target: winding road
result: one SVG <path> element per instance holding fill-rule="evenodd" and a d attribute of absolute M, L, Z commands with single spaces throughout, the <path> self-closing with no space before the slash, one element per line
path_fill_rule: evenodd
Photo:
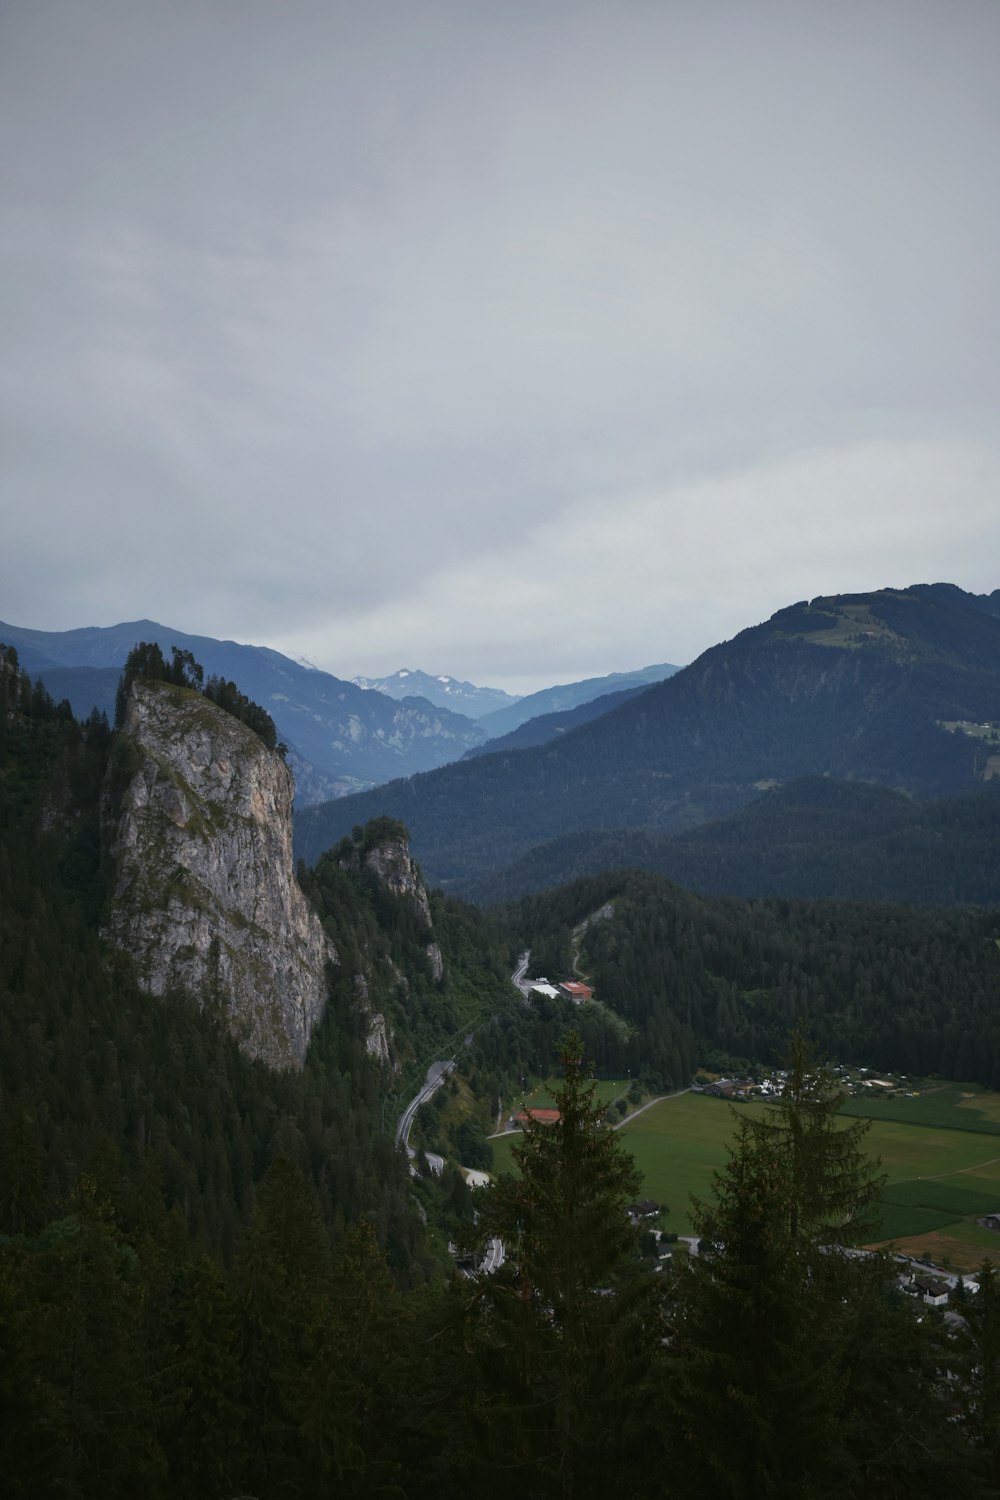
<path fill-rule="evenodd" d="M 398 1121 L 395 1139 L 397 1145 L 402 1144 L 410 1156 L 415 1154 L 409 1144 L 409 1137 L 417 1110 L 433 1096 L 456 1066 L 456 1059 L 433 1062 L 428 1069 L 424 1084 L 407 1106 Z M 435 1155 L 435 1160 L 441 1162 L 441 1167 L 434 1170 L 443 1170 L 443 1159 Z M 433 1153 L 428 1156 L 428 1163 L 433 1165 L 430 1160 Z"/>
<path fill-rule="evenodd" d="M 433 1062 L 428 1069 L 424 1084 L 407 1106 L 399 1118 L 395 1137 L 397 1145 L 402 1144 L 406 1150 L 408 1157 L 413 1158 L 417 1154 L 409 1143 L 409 1137 L 418 1109 L 432 1098 L 456 1066 L 457 1059 Z M 483 1274 L 492 1274 L 504 1263 L 505 1253 L 502 1241 L 492 1237 L 487 1243 L 480 1269 Z M 444 1158 L 437 1153 L 425 1152 L 425 1157 L 432 1172 L 439 1176 L 444 1171 Z M 524 954 L 524 965 L 526 969 L 528 955 Z"/>

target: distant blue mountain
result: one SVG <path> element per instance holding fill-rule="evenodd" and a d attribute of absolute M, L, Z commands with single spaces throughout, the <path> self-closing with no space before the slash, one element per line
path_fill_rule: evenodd
<path fill-rule="evenodd" d="M 387 677 L 373 678 L 358 676 L 351 680 L 363 689 L 381 692 L 398 701 L 415 696 L 474 719 L 520 701 L 515 697 L 500 689 L 483 687 L 445 675 L 433 676 L 422 671 L 404 668 Z"/>
<path fill-rule="evenodd" d="M 168 654 L 173 645 L 191 651 L 207 672 L 235 681 L 240 690 L 267 710 L 292 752 L 290 759 L 297 776 L 300 804 L 346 795 L 413 772 L 436 768 L 456 759 L 484 738 L 474 721 L 417 697 L 403 703 L 293 661 L 273 649 L 192 635 L 147 619 L 105 627 L 90 627 L 62 632 L 32 630 L 0 622 L 0 641 L 14 646 L 26 671 L 42 680 L 55 699 L 68 698 L 77 716 L 86 716 L 94 706 L 112 715 L 116 684 L 128 653 L 138 641 L 156 642 Z"/>

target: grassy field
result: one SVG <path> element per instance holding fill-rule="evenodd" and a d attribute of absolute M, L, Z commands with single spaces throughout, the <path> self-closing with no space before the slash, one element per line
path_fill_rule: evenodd
<path fill-rule="evenodd" d="M 974 1269 L 987 1254 L 1000 1262 L 1000 1235 L 980 1227 L 974 1220 L 986 1212 L 1000 1212 L 1000 1095 L 954 1085 L 936 1085 L 911 1100 L 849 1101 L 849 1113 L 875 1116 L 868 1138 L 869 1155 L 879 1160 L 889 1180 L 880 1203 L 882 1225 L 878 1244 L 892 1240 L 902 1249 L 963 1269 Z M 765 1106 L 752 1103 L 736 1107 L 703 1095 L 685 1094 L 652 1106 L 623 1129 L 621 1135 L 644 1177 L 643 1193 L 670 1206 L 663 1224 L 680 1234 L 691 1233 L 691 1196 L 707 1202 L 711 1197 L 713 1172 L 724 1166 L 737 1112 L 759 1117 Z M 512 1137 L 495 1140 L 495 1172 L 510 1170 Z"/>
<path fill-rule="evenodd" d="M 528 1078 L 526 1082 L 526 1088 L 509 1104 L 509 1112 L 513 1113 L 521 1109 L 535 1107 L 548 1108 L 553 1106 L 555 1092 L 560 1084 L 555 1080 L 539 1080 Z M 596 1097 L 601 1104 L 606 1105 L 627 1093 L 630 1080 L 596 1080 Z"/>

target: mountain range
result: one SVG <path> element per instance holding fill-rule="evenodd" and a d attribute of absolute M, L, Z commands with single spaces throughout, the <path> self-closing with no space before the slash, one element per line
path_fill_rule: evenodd
<path fill-rule="evenodd" d="M 917 802 L 979 790 L 1000 771 L 995 734 L 1000 723 L 1000 591 L 976 596 L 944 583 L 802 600 L 704 653 L 694 663 L 601 716 L 539 747 L 481 756 L 301 813 L 297 820 L 297 848 L 310 860 L 354 825 L 382 813 L 404 820 L 428 878 L 457 890 L 496 880 L 515 862 L 530 863 L 532 850 L 572 834 L 641 829 L 675 835 L 732 814 L 770 789 L 808 776 L 880 785 Z M 546 855 L 549 879 L 559 880 L 567 873 Z"/>
<path fill-rule="evenodd" d="M 360 688 L 381 693 L 397 701 L 402 701 L 414 697 L 422 698 L 438 707 L 448 708 L 474 719 L 518 703 L 518 698 L 500 689 L 484 687 L 446 675 L 435 676 L 419 670 L 404 668 L 389 676 L 380 678 L 357 676 L 351 680 Z"/>
<path fill-rule="evenodd" d="M 127 653 L 139 640 L 157 643 L 167 654 L 173 645 L 192 652 L 208 672 L 237 681 L 245 692 L 268 711 L 289 748 L 299 802 L 321 801 L 373 786 L 400 773 L 433 768 L 457 758 L 484 738 L 481 730 L 465 716 L 416 697 L 401 703 L 297 662 L 269 648 L 193 635 L 147 619 L 103 628 L 93 627 L 63 632 L 35 631 L 0 622 L 0 640 L 15 646 L 25 670 L 42 679 L 54 699 L 68 698 L 77 716 L 85 717 L 94 706 L 112 716 L 115 690 Z"/>
<path fill-rule="evenodd" d="M 14 646 L 26 671 L 41 679 L 56 701 L 67 698 L 77 716 L 84 719 L 94 707 L 112 717 L 117 683 L 128 652 L 139 641 L 157 643 L 168 656 L 172 645 L 191 652 L 208 672 L 234 681 L 270 714 L 285 744 L 296 781 L 296 805 L 302 807 L 365 790 L 397 777 L 433 769 L 456 760 L 505 730 L 503 722 L 490 729 L 486 721 L 497 711 L 505 713 L 527 704 L 518 724 L 558 703 L 564 707 L 606 694 L 649 673 L 672 670 L 653 668 L 562 686 L 519 700 L 501 690 L 403 668 L 390 678 L 343 680 L 271 649 L 191 634 L 148 619 L 105 626 L 58 632 L 33 630 L 0 621 L 0 642 Z M 558 724 L 536 730 L 537 743 L 562 731 Z"/>
<path fill-rule="evenodd" d="M 693 1274 L 660 1275 L 659 1248 L 630 1230 L 624 1206 L 643 1186 L 619 1137 L 603 1127 L 647 1095 L 684 1090 L 699 1068 L 730 1077 L 783 1056 L 791 1027 L 807 1026 L 819 1049 L 862 1067 L 1000 1086 L 999 913 L 853 902 L 720 899 L 693 894 L 650 872 L 610 871 L 485 912 L 424 887 L 401 825 L 385 817 L 356 828 L 308 869 L 291 858 L 291 779 L 263 715 L 252 722 L 210 697 L 197 664 L 136 652 L 115 732 L 98 715 L 78 724 L 5 649 L 0 658 L 0 1308 L 2 1471 L 10 1494 L 100 1496 L 352 1494 L 436 1497 L 510 1492 L 510 1406 L 499 1406 L 495 1444 L 480 1458 L 483 1418 L 510 1389 L 537 1407 L 566 1323 L 552 1317 L 548 1286 L 566 1286 L 566 1247 L 621 1243 L 620 1281 L 576 1256 L 568 1298 L 600 1318 L 574 1334 L 574 1349 L 609 1353 L 578 1421 L 599 1422 L 599 1456 L 632 1414 L 676 1412 L 677 1370 L 709 1368 L 728 1322 L 744 1341 L 718 1361 L 719 1381 L 669 1428 L 639 1426 L 613 1451 L 598 1488 L 637 1496 L 663 1492 L 662 1474 L 681 1475 L 671 1493 L 714 1494 L 715 1471 L 694 1487 L 677 1459 L 693 1430 L 715 1456 L 737 1366 L 767 1370 L 783 1401 L 803 1370 L 798 1348 L 828 1337 L 845 1373 L 820 1391 L 823 1431 L 846 1435 L 823 1494 L 893 1494 L 993 1496 L 996 1484 L 973 1485 L 983 1357 L 955 1339 L 953 1358 L 919 1306 L 900 1296 L 890 1264 L 816 1254 L 791 1297 L 787 1273 L 805 1239 L 787 1229 L 791 1169 L 778 1136 L 768 1136 L 753 1166 L 736 1137 L 733 1209 L 699 1265 L 726 1270 L 725 1299 L 678 1355 L 660 1340 L 663 1325 L 689 1330 Z M 549 1262 L 529 1283 L 518 1242 L 523 1196 L 505 1223 L 488 1217 L 508 1189 L 471 1193 L 462 1170 L 491 1171 L 496 1117 L 521 1106 L 558 1061 L 566 1073 L 554 1101 L 577 1132 L 552 1181 L 550 1144 L 563 1134 L 530 1121 L 519 1143 L 533 1161 Z M 968 1254 L 948 1226 L 996 1206 L 988 1191 L 947 1186 L 941 1210 L 925 1208 L 924 1179 L 896 1185 L 909 1216 L 900 1249 Z M 857 792 L 846 822 L 892 839 L 911 805 L 896 791 L 820 778 L 831 809 Z M 556 993 L 526 1003 L 509 976 L 524 949 L 552 975 L 584 970 L 596 994 L 579 1008 Z M 749 1269 L 794 1339 L 746 1345 L 746 1245 L 755 1256 L 763 1222 L 768 1243 Z M 922 1106 L 935 1130 L 983 1118 L 967 1082 Z M 775 790 L 792 841 L 808 842 L 814 791 L 801 783 Z M 553 1449 L 546 1433 L 517 1465 L 535 1497 L 568 1490 L 537 1462 Z M 748 808 L 714 836 L 739 857 L 754 829 Z M 449 1248 L 487 1249 L 492 1258 L 459 1280 Z M 497 1371 L 511 1325 L 533 1365 Z M 931 1441 L 955 1458 L 915 1490 Z M 864 1430 L 838 1393 L 869 1404 L 890 1393 Z M 991 757 L 993 727 L 981 721 L 957 732 Z M 646 693 L 555 742 L 557 749 L 642 702 Z M 592 1059 L 611 1086 L 599 1096 L 579 1058 Z M 464 770 L 535 756 L 531 749 L 488 756 Z M 863 1437 L 872 1460 L 844 1486 Z M 857 1397 L 858 1347 L 875 1373 Z M 823 1138 L 844 1140 L 830 1097 Z M 922 829 L 946 846 L 949 817 Z M 995 1295 L 987 1279 L 960 1315 Z M 594 1492 L 594 1460 L 573 1494 Z M 411 1160 L 399 1132 L 414 1116 Z M 843 1227 L 868 1243 L 870 1221 Z M 886 1450 L 907 1460 L 887 1473 Z M 949 818 L 970 819 L 960 797 Z"/>

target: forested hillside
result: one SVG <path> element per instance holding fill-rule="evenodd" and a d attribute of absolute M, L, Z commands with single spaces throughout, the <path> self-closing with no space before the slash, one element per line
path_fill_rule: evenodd
<path fill-rule="evenodd" d="M 120 794 L 125 746 L 96 715 L 83 726 L 7 666 L 5 691 L 18 693 L 19 711 L 0 717 L 6 731 L 0 782 L 3 840 L 0 850 L 0 924 L 3 951 L 0 1068 L 4 1102 L 32 1122 L 38 1213 L 46 1214 L 70 1196 L 81 1172 L 95 1174 L 112 1204 L 139 1192 L 140 1181 L 169 1207 L 178 1206 L 189 1231 L 215 1253 L 228 1254 L 249 1211 L 253 1188 L 277 1153 L 286 1155 L 313 1180 L 324 1218 L 331 1227 L 370 1212 L 401 1267 L 412 1259 L 418 1239 L 406 1197 L 406 1177 L 378 1126 L 381 1080 L 366 1058 L 362 1015 L 335 992 L 303 1073 L 275 1072 L 247 1061 L 202 996 L 173 995 L 163 1002 L 138 992 L 126 961 L 112 956 L 102 940 L 109 876 L 101 826 L 101 802 Z"/>
<path fill-rule="evenodd" d="M 1000 1445 L 983 1393 L 1000 1375 L 994 1330 L 1000 1293 L 989 1273 L 959 1335 L 899 1292 L 889 1260 L 851 1261 L 822 1248 L 861 1235 L 878 1167 L 863 1160 L 863 1126 L 832 1130 L 833 1100 L 821 1075 L 804 1067 L 771 1117 L 734 1135 L 732 1159 L 696 1220 L 706 1253 L 659 1273 L 623 1209 L 641 1185 L 593 1097 L 585 1055 L 659 1082 L 725 1050 L 759 1056 L 780 1048 L 804 1015 L 837 1050 L 926 1047 L 912 1066 L 996 1062 L 997 920 L 982 913 L 696 899 L 650 875 L 604 876 L 507 909 L 502 927 L 436 892 L 424 906 L 378 855 L 406 832 L 384 821 L 356 829 L 300 878 L 337 947 L 327 1007 L 301 1070 L 275 1071 L 242 1055 L 209 995 L 146 996 L 101 938 L 111 889 L 104 826 L 133 769 L 127 742 L 96 714 L 81 726 L 3 652 L 0 662 L 0 1465 L 6 1494 L 108 1500 L 345 1494 L 366 1500 L 522 1496 L 744 1497 L 768 1492 L 825 1497 L 993 1495 Z M 516 1155 L 520 1174 L 474 1204 L 453 1162 L 488 1146 L 482 1122 L 525 1070 L 547 1071 L 562 1055 L 557 1125 L 529 1125 Z M 583 934 L 582 957 L 604 998 L 575 1012 L 584 1040 L 565 1036 L 569 1005 L 525 1005 L 509 981 L 504 941 L 527 937 L 554 971 L 570 962 L 570 929 L 609 900 L 613 911 Z M 460 1064 L 434 1125 L 450 1155 L 442 1174 L 413 1175 L 394 1141 L 395 1112 L 431 1059 L 455 1048 Z M 495 1276 L 450 1277 L 444 1238 L 477 1248 L 500 1235 L 507 1259 Z M 372 1008 L 389 1021 L 393 1067 L 368 1050 Z M 806 1131 L 808 1171 L 793 1152 Z"/>
<path fill-rule="evenodd" d="M 490 904 L 606 870 L 633 868 L 659 873 L 688 888 L 712 894 L 948 904 L 1000 905 L 1000 779 L 990 780 L 978 791 L 922 803 L 882 786 L 817 777 L 798 780 L 759 794 L 754 801 L 729 816 L 674 835 L 634 829 L 572 834 L 535 848 L 504 871 L 470 881 L 469 898 Z"/>
<path fill-rule="evenodd" d="M 611 711 L 638 694 L 647 690 L 646 684 L 613 692 L 574 708 L 548 713 L 542 713 L 510 731 L 465 752 L 463 759 L 475 759 L 485 754 L 501 754 L 509 751 L 543 745 Z"/>
<path fill-rule="evenodd" d="M 777 1062 L 790 1031 L 802 1024 L 829 1056 L 878 1068 L 972 1080 L 1000 1088 L 1000 1024 L 994 1000 L 1000 983 L 1000 913 L 974 908 L 923 908 L 845 901 L 741 900 L 695 896 L 654 875 L 624 871 L 585 880 L 511 904 L 501 912 L 513 946 L 530 944 L 539 971 L 570 972 L 573 930 L 585 918 L 611 904 L 613 916 L 590 923 L 583 935 L 580 962 L 602 1003 L 626 1019 L 632 1031 L 627 1042 L 598 1060 L 614 1070 L 627 1066 L 656 1088 L 686 1084 L 699 1062 L 727 1066 Z"/>

